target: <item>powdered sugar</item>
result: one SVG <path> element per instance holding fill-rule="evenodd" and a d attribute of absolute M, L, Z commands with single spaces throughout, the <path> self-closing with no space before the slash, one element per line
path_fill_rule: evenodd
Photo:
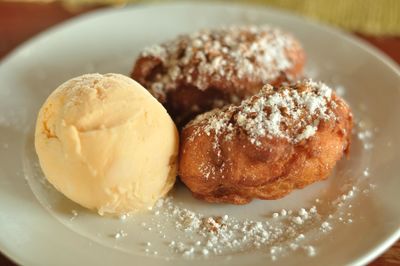
<path fill-rule="evenodd" d="M 372 130 L 362 121 L 361 121 L 356 124 L 356 125 L 358 128 L 357 138 L 361 141 L 363 142 L 364 149 L 369 150 L 373 148 L 374 146 L 371 140 L 374 134 Z"/>
<path fill-rule="evenodd" d="M 127 232 L 126 234 L 123 230 L 120 230 L 111 236 L 116 239 L 118 239 L 123 238 L 127 236 Z"/>
<path fill-rule="evenodd" d="M 179 83 L 191 83 L 201 90 L 207 89 L 211 80 L 213 81 L 222 79 L 229 80 L 233 78 L 246 81 L 259 80 L 264 83 L 270 82 L 286 70 L 293 67 L 293 58 L 292 54 L 301 49 L 299 43 L 290 35 L 282 32 L 278 29 L 265 26 L 236 26 L 224 27 L 212 30 L 202 30 L 189 35 L 183 35 L 172 41 L 159 45 L 154 45 L 144 49 L 141 55 L 143 57 L 152 57 L 161 61 L 165 70 L 155 76 L 149 87 L 150 92 L 158 98 L 165 98 L 166 91 L 175 89 Z"/>
<path fill-rule="evenodd" d="M 321 82 L 315 82 L 311 80 L 306 80 L 296 84 L 294 88 L 284 87 L 277 89 L 267 85 L 256 95 L 243 101 L 240 105 L 234 105 L 228 106 L 222 109 L 217 109 L 199 116 L 191 123 L 187 126 L 195 125 L 198 126 L 197 134 L 204 132 L 208 135 L 214 134 L 216 141 L 219 141 L 219 136 L 224 135 L 224 140 L 229 140 L 240 130 L 244 131 L 249 138 L 250 142 L 256 145 L 261 145 L 260 138 L 266 137 L 271 138 L 283 138 L 293 143 L 297 143 L 310 138 L 316 133 L 319 124 L 321 120 L 325 120 L 336 119 L 333 110 L 337 107 L 337 103 L 331 99 L 332 92 L 331 89 Z"/>
<path fill-rule="evenodd" d="M 283 250 L 283 246 L 276 246 L 280 241 L 289 235 L 299 240 L 294 241 L 299 244 L 302 239 L 297 237 L 296 230 L 297 226 L 304 223 L 308 223 L 320 219 L 317 211 L 302 220 L 301 224 L 291 222 L 292 217 L 288 217 L 282 216 L 278 221 L 265 220 L 261 221 L 247 220 L 241 220 L 227 215 L 217 216 L 208 216 L 185 209 L 174 204 L 174 200 L 170 197 L 159 200 L 158 211 L 161 211 L 168 221 L 175 223 L 176 229 L 184 231 L 200 240 L 194 241 L 179 241 L 173 240 L 169 242 L 169 247 L 173 252 L 181 254 L 186 257 L 198 255 L 208 256 L 212 254 L 216 255 L 221 254 L 229 254 L 254 249 L 267 248 L 276 256 L 278 252 Z M 287 225 L 285 221 L 290 222 Z"/>
<path fill-rule="evenodd" d="M 296 210 L 285 208 L 270 214 L 268 219 L 240 219 L 232 215 L 222 214 L 217 216 L 207 215 L 184 207 L 171 196 L 159 200 L 153 209 L 152 213 L 158 212 L 161 218 L 157 222 L 151 220 L 143 225 L 143 229 L 152 228 L 163 228 L 169 224 L 177 231 L 171 235 L 165 235 L 165 231 L 161 230 L 159 234 L 169 251 L 185 258 L 206 257 L 221 255 L 227 256 L 250 251 L 257 251 L 268 255 L 272 261 L 289 254 L 293 251 L 299 250 L 311 257 L 318 255 L 318 248 L 309 240 L 317 237 L 308 230 L 312 228 L 317 228 L 320 234 L 329 234 L 334 228 L 333 224 L 349 224 L 353 222 L 351 213 L 345 210 L 351 206 L 349 198 L 343 199 L 343 195 L 357 195 L 358 189 L 353 186 L 347 189 L 328 205 L 320 200 L 318 204 L 307 208 L 303 207 Z M 151 249 L 153 245 L 146 245 L 146 253 L 151 254 L 158 251 L 155 249 Z M 331 214 L 325 212 L 331 208 Z"/>

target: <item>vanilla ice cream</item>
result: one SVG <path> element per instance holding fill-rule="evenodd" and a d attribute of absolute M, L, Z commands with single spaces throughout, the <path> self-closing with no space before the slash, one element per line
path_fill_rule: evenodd
<path fill-rule="evenodd" d="M 165 195 L 172 187 L 175 181 L 177 170 L 177 158 L 179 142 L 177 128 L 162 105 L 142 86 L 128 77 L 117 74 L 87 74 L 67 81 L 55 90 L 48 98 L 40 110 L 36 124 L 35 145 L 42 170 L 50 183 L 67 197 L 85 207 L 97 210 L 101 215 L 105 213 L 118 215 L 144 209 L 152 206 L 156 200 Z"/>

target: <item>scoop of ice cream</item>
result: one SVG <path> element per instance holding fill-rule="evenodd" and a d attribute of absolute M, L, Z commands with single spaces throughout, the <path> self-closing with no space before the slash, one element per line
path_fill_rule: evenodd
<path fill-rule="evenodd" d="M 87 74 L 67 81 L 55 90 L 48 98 L 39 111 L 35 135 L 35 145 L 41 167 L 47 179 L 58 190 L 70 199 L 87 208 L 98 210 L 99 214 L 119 214 L 132 212 L 150 207 L 171 189 L 175 181 L 177 169 L 177 157 L 179 141 L 176 126 L 162 105 L 141 85 L 129 78 L 118 74 Z"/>

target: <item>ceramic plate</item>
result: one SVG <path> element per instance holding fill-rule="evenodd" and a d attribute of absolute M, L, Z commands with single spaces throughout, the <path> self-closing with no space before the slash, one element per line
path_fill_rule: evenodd
<path fill-rule="evenodd" d="M 7 57 L 0 66 L 0 250 L 15 261 L 27 265 L 165 265 L 263 265 L 267 263 L 286 265 L 330 265 L 365 264 L 380 254 L 399 238 L 400 212 L 400 165 L 398 161 L 400 146 L 400 104 L 400 76 L 398 67 L 389 59 L 369 46 L 345 33 L 273 9 L 223 4 L 174 3 L 103 10 L 79 17 L 43 33 L 19 48 Z M 183 185 L 179 184 L 164 203 L 145 213 L 119 218 L 102 217 L 81 208 L 58 193 L 43 178 L 33 146 L 33 129 L 38 109 L 52 90 L 64 81 L 75 76 L 92 72 L 129 74 L 136 56 L 143 47 L 170 39 L 179 34 L 202 28 L 244 23 L 271 24 L 293 33 L 303 44 L 307 54 L 307 75 L 325 82 L 340 93 L 352 107 L 356 122 L 350 156 L 340 161 L 329 179 L 292 193 L 283 199 L 272 201 L 255 200 L 250 204 L 242 206 L 208 204 L 194 199 Z M 196 226 L 196 221 L 205 222 L 208 218 L 222 219 L 226 229 L 215 236 Z"/>

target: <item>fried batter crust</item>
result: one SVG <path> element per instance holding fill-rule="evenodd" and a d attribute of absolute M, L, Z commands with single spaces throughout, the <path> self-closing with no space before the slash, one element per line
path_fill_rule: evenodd
<path fill-rule="evenodd" d="M 277 199 L 286 195 L 295 189 L 299 189 L 317 181 L 326 179 L 334 167 L 336 163 L 349 148 L 352 126 L 352 116 L 349 106 L 333 92 L 330 101 L 334 102 L 335 108 L 330 108 L 334 114 L 335 119 L 321 120 L 314 135 L 297 143 L 292 142 L 284 138 L 265 136 L 259 138 L 260 144 L 256 145 L 250 141 L 249 136 L 233 122 L 234 134 L 230 140 L 223 140 L 224 135 L 218 136 L 217 147 L 215 143 L 215 133 L 206 134 L 201 123 L 208 115 L 199 118 L 194 122 L 185 127 L 181 133 L 181 140 L 179 170 L 180 178 L 192 192 L 195 197 L 210 202 L 220 202 L 236 204 L 246 204 L 255 198 L 264 199 Z M 211 111 L 216 113 L 226 111 L 226 109 Z"/>

